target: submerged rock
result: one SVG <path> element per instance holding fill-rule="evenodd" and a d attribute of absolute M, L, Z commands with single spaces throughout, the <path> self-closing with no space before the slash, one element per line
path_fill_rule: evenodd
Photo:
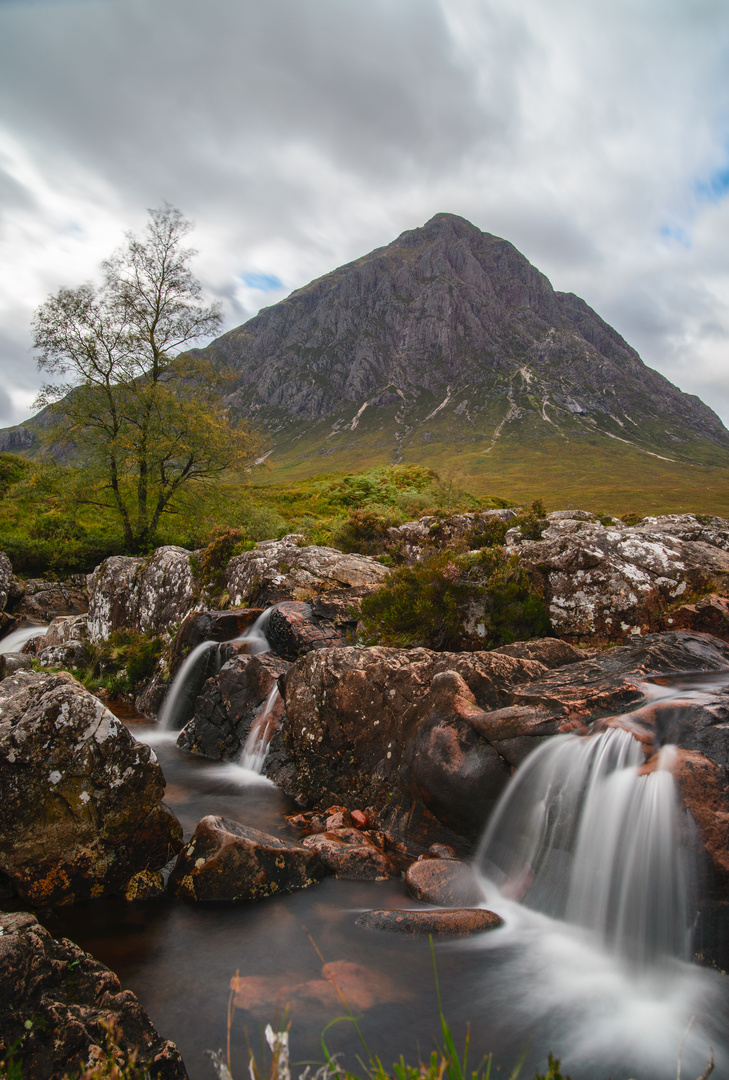
<path fill-rule="evenodd" d="M 102 704 L 68 673 L 46 674 L 22 672 L 0 682 L 0 855 L 0 866 L 22 898 L 38 906 L 65 904 L 117 891 L 137 870 L 161 868 L 182 846 L 182 830 L 173 813 L 161 802 L 166 784 L 155 755 L 147 746 L 137 743 L 125 727 Z"/>
<path fill-rule="evenodd" d="M 53 1080 L 63 1075 L 80 1075 L 89 1063 L 106 1061 L 107 1034 L 112 1030 L 125 1065 L 133 1062 L 153 1080 L 187 1080 L 187 1072 L 174 1044 L 160 1037 L 132 991 L 122 989 L 116 975 L 67 939 L 55 940 L 33 915 L 24 912 L 0 913 L 0 1055 L 15 1045 L 15 1059 L 22 1061 L 22 1080 Z"/>
<path fill-rule="evenodd" d="M 316 852 L 300 845 L 265 834 L 255 829 L 218 816 L 207 816 L 200 821 L 191 839 L 179 856 L 168 882 L 169 891 L 183 898 L 196 901 L 213 900 L 235 901 L 242 900 L 255 900 L 308 887 L 323 878 L 325 870 Z"/>
<path fill-rule="evenodd" d="M 317 546 L 300 546 L 301 537 L 294 535 L 281 539 L 261 542 L 252 550 L 233 557 L 226 568 L 227 590 L 235 607 L 244 604 L 265 606 L 285 600 L 305 601 L 330 590 L 358 590 L 354 595 L 363 595 L 381 581 L 387 572 L 385 567 L 368 556 L 345 554 L 333 548 Z"/>
<path fill-rule="evenodd" d="M 431 935 L 461 937 L 493 930 L 503 925 L 503 920 L 497 914 L 486 909 L 476 908 L 442 910 L 410 910 L 404 909 L 374 910 L 363 913 L 356 920 L 356 925 L 369 929 L 411 935 Z"/>
<path fill-rule="evenodd" d="M 290 1008 L 295 1014 L 305 1010 L 307 1014 L 323 1009 L 341 1009 L 343 996 L 350 1009 L 362 1012 L 378 1005 L 385 1005 L 409 1000 L 414 996 L 412 990 L 398 986 L 392 978 L 384 973 L 349 961 L 338 960 L 326 963 L 322 968 L 320 978 L 303 981 L 297 975 L 233 976 L 230 984 L 236 1008 L 252 1013 L 256 1018 L 267 1021 L 283 1006 Z"/>

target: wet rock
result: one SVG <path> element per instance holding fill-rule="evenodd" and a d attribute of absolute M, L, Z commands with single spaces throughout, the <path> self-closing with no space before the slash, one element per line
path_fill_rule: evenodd
<path fill-rule="evenodd" d="M 687 603 L 662 615 L 660 619 L 660 628 L 665 630 L 680 629 L 691 630 L 710 634 L 729 642 L 729 601 L 728 597 L 711 594 L 693 603 Z"/>
<path fill-rule="evenodd" d="M 0 679 L 3 679 L 18 672 L 26 670 L 30 670 L 32 666 L 30 657 L 20 652 L 9 652 L 5 653 L 0 653 Z"/>
<path fill-rule="evenodd" d="M 415 899 L 440 906 L 454 908 L 474 907 L 484 900 L 483 894 L 471 865 L 451 858 L 445 859 L 434 858 L 421 860 L 413 863 L 408 869 L 406 875 L 406 884 L 411 896 Z"/>
<path fill-rule="evenodd" d="M 356 924 L 369 929 L 409 935 L 430 935 L 460 937 L 493 930 L 503 925 L 503 921 L 496 913 L 480 908 L 465 908 L 467 909 L 434 910 L 425 911 L 396 909 L 392 910 L 374 910 L 361 914 L 356 920 Z"/>
<path fill-rule="evenodd" d="M 266 633 L 272 649 L 288 661 L 294 661 L 301 655 L 317 648 L 341 646 L 354 643 L 359 611 L 350 612 L 348 619 L 343 611 L 338 612 L 333 619 L 315 616 L 313 604 L 300 601 L 283 601 L 272 610 Z"/>
<path fill-rule="evenodd" d="M 243 635 L 253 624 L 264 611 L 260 608 L 249 608 L 223 611 L 193 611 L 184 619 L 170 645 L 168 668 L 170 675 L 174 676 L 189 653 L 200 644 L 206 641 L 228 642 Z"/>
<path fill-rule="evenodd" d="M 0 552 L 0 612 L 3 612 L 6 606 L 13 578 L 12 564 L 7 556 L 4 552 Z"/>
<path fill-rule="evenodd" d="M 572 641 L 621 641 L 628 635 L 637 635 L 662 628 L 662 616 L 685 593 L 713 590 L 724 595 L 729 589 L 729 522 L 717 518 L 709 528 L 691 514 L 646 519 L 637 526 L 605 526 L 573 517 L 549 515 L 549 523 L 540 540 L 525 539 L 519 527 L 507 533 L 507 550 L 515 551 L 544 595 L 552 624 L 558 635 Z"/>
<path fill-rule="evenodd" d="M 499 654 L 538 661 L 551 669 L 562 667 L 585 659 L 584 651 L 579 650 L 565 641 L 555 638 L 540 638 L 531 640 L 517 642 L 504 646 L 499 647 L 491 651 Z"/>
<path fill-rule="evenodd" d="M 271 652 L 250 656 L 245 645 L 231 642 L 220 647 L 220 658 L 223 662 L 218 672 L 206 681 L 195 702 L 193 716 L 180 733 L 177 744 L 184 750 L 215 759 L 237 760 L 252 726 L 265 708 L 272 691 L 291 665 Z M 280 725 L 283 712 L 283 701 L 280 697 L 274 704 L 271 713 L 271 726 Z"/>
<path fill-rule="evenodd" d="M 88 609 L 88 593 L 82 577 L 68 581 L 52 582 L 42 579 L 30 579 L 25 581 L 22 599 L 14 605 L 15 614 L 32 620 L 35 619 L 47 623 L 58 616 L 70 616 L 84 614 Z"/>
<path fill-rule="evenodd" d="M 182 834 L 180 824 L 163 803 L 164 777 L 152 750 L 134 740 L 122 723 L 67 673 L 45 674 L 22 672 L 0 682 L 0 845 L 0 866 L 22 898 L 38 906 L 64 904 L 117 891 L 137 870 L 161 868 L 181 846 Z"/>
<path fill-rule="evenodd" d="M 307 887 L 321 879 L 326 873 L 317 853 L 305 847 L 263 833 L 255 829 L 218 816 L 206 816 L 198 825 L 193 836 L 181 853 L 170 876 L 168 887 L 172 893 L 189 900 L 254 900 Z"/>
<path fill-rule="evenodd" d="M 305 1010 L 307 1014 L 319 1009 L 341 1009 L 343 996 L 352 1010 L 363 1012 L 377 1005 L 383 1005 L 410 1000 L 413 996 L 412 991 L 398 986 L 388 975 L 351 962 L 339 960 L 327 963 L 321 968 L 321 978 L 304 981 L 294 975 L 282 976 L 234 976 L 231 981 L 235 1007 L 252 1013 L 256 1018 L 267 1021 L 280 1009 L 289 1007 L 295 1013 Z"/>
<path fill-rule="evenodd" d="M 243 604 L 266 606 L 285 600 L 305 601 L 330 590 L 358 590 L 360 596 L 378 584 L 386 574 L 386 568 L 368 556 L 345 554 L 332 548 L 316 546 L 299 546 L 302 538 L 298 536 L 289 536 L 282 539 L 261 542 L 251 551 L 245 552 L 231 559 L 226 570 L 227 590 L 235 607 Z"/>
<path fill-rule="evenodd" d="M 338 878 L 363 881 L 372 880 L 378 881 L 400 876 L 400 869 L 390 858 L 363 834 L 354 830 L 328 828 L 326 832 L 306 837 L 301 841 L 303 846 L 316 852 L 329 874 Z M 347 835 L 354 832 L 355 836 Z"/>
<path fill-rule="evenodd" d="M 696 822 L 701 842 L 715 874 L 722 896 L 726 897 L 726 889 L 729 884 L 729 771 L 725 765 L 720 765 L 701 754 L 678 749 L 674 773 L 682 801 Z"/>
<path fill-rule="evenodd" d="M 157 549 L 149 558 L 135 558 L 124 556 L 112 556 L 99 565 L 88 578 L 89 599 L 88 622 L 88 633 L 90 640 L 95 642 L 108 639 L 113 632 L 120 629 L 154 632 L 169 638 L 181 622 L 195 606 L 196 590 L 190 563 L 190 552 L 180 547 L 167 546 Z"/>
<path fill-rule="evenodd" d="M 729 666 L 729 645 L 706 635 L 678 632 L 653 635 L 552 670 L 537 661 L 495 652 L 446 654 L 415 650 L 345 648 L 321 650 L 299 659 L 285 677 L 284 751 L 279 765 L 267 773 L 302 805 L 320 810 L 335 802 L 351 809 L 373 805 L 382 826 L 407 843 L 426 850 L 434 841 L 450 844 L 459 855 L 467 854 L 512 772 L 537 745 L 558 732 L 586 732 L 602 718 L 612 717 L 643 702 L 646 678 L 700 669 L 720 672 Z M 693 736 L 681 735 L 685 748 L 722 755 L 724 705 L 720 701 L 703 727 L 693 725 Z"/>
<path fill-rule="evenodd" d="M 137 1068 L 148 1073 L 152 1080 L 187 1080 L 187 1072 L 175 1045 L 160 1037 L 132 991 L 122 989 L 114 973 L 68 940 L 55 940 L 32 915 L 24 912 L 0 913 L 0 1037 L 0 1044 L 7 1048 L 15 1044 L 17 1057 L 22 1060 L 22 1080 L 52 1080 L 63 1075 L 80 1075 L 89 1061 L 104 1060 L 108 1029 L 112 1025 L 126 1066 L 136 1053 Z"/>
<path fill-rule="evenodd" d="M 378 647 L 366 649 L 346 648 L 317 650 L 300 659 L 288 673 L 285 682 L 286 716 L 284 743 L 295 773 L 286 777 L 269 771 L 269 775 L 305 806 L 314 796 L 320 807 L 336 802 L 353 808 L 372 805 L 379 810 L 399 791 L 410 806 L 416 796 L 414 770 L 420 767 L 420 786 L 430 791 L 421 766 L 415 763 L 423 741 L 416 746 L 416 732 L 432 710 L 423 704 L 435 674 L 452 668 L 459 672 L 478 700 L 495 707 L 510 700 L 510 684 L 541 675 L 548 669 L 536 662 L 486 652 L 456 654 L 438 653 L 423 649 L 403 650 Z M 494 762 L 502 785 L 508 777 L 508 766 Z M 457 726 L 463 729 L 464 721 L 459 716 Z M 487 758 L 494 757 L 485 746 Z M 433 836 L 429 842 L 446 838 Z"/>

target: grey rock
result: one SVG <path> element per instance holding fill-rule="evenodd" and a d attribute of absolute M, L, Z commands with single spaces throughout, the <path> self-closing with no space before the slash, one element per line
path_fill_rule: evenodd
<path fill-rule="evenodd" d="M 8 598 L 10 592 L 13 579 L 13 572 L 11 563 L 5 552 L 0 552 L 0 612 L 4 611 Z"/>
<path fill-rule="evenodd" d="M 196 605 L 196 590 L 190 563 L 190 552 L 180 547 L 167 546 L 159 548 L 148 558 L 135 558 L 124 556 L 112 556 L 97 567 L 88 579 L 89 598 L 88 635 L 91 641 L 96 642 L 107 639 L 115 630 L 126 629 L 155 632 L 166 638 L 170 638 L 178 626 Z"/>

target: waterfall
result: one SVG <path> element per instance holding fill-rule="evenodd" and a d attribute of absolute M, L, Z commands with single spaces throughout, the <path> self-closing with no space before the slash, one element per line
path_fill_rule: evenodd
<path fill-rule="evenodd" d="M 160 726 L 166 731 L 179 730 L 189 718 L 188 714 L 194 706 L 194 700 L 201 687 L 207 664 L 207 654 L 211 649 L 216 648 L 218 643 L 211 640 L 198 644 L 186 658 L 174 678 L 165 698 L 158 717 Z"/>
<path fill-rule="evenodd" d="M 17 652 L 21 651 L 26 642 L 35 637 L 45 635 L 49 626 L 28 626 L 13 631 L 3 638 L 0 642 L 0 653 Z"/>
<path fill-rule="evenodd" d="M 191 717 L 194 710 L 194 701 L 201 689 L 207 668 L 207 654 L 211 649 L 216 649 L 220 643 L 212 640 L 207 640 L 197 645 L 186 658 L 172 681 L 159 713 L 158 720 L 162 729 L 168 731 L 176 731 L 182 728 Z M 260 654 L 271 650 L 265 632 L 273 607 L 265 610 L 247 630 L 233 642 L 247 644 L 250 655 Z"/>
<path fill-rule="evenodd" d="M 276 725 L 276 718 L 274 714 L 274 708 L 280 697 L 278 686 L 274 685 L 259 716 L 254 719 L 239 759 L 239 765 L 243 768 L 261 775 L 263 766 Z"/>
<path fill-rule="evenodd" d="M 680 808 L 670 767 L 671 747 L 661 750 L 657 768 L 647 774 L 640 768 L 645 759 L 640 746 L 628 732 L 614 727 L 592 737 L 558 736 L 534 751 L 519 769 L 497 805 L 478 851 L 477 862 L 482 874 L 506 896 L 542 913 L 586 927 L 613 950 L 641 965 L 663 956 L 688 958 L 690 951 L 691 832 L 686 812 Z"/>

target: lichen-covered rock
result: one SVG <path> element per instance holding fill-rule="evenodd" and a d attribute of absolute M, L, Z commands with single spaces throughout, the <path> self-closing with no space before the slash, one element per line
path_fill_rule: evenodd
<path fill-rule="evenodd" d="M 691 514 L 646 519 L 637 526 L 604 526 L 575 515 L 552 514 L 540 540 L 525 539 L 520 526 L 507 533 L 507 549 L 517 553 L 546 600 L 552 625 L 559 635 L 573 641 L 615 641 L 661 628 L 661 618 L 666 609 L 678 606 L 681 596 L 712 590 L 723 594 L 729 591 L 729 522 L 712 518 L 712 526 L 705 526 Z"/>
<path fill-rule="evenodd" d="M 473 541 L 469 546 L 476 547 L 484 542 L 482 538 L 493 520 L 510 524 L 517 516 L 517 511 L 510 509 L 497 509 L 454 515 L 445 519 L 427 515 L 419 519 L 388 530 L 388 541 L 407 562 L 414 562 L 420 559 L 428 548 L 440 548 L 453 546 L 467 540 Z"/>
<path fill-rule="evenodd" d="M 0 679 L 3 679 L 20 671 L 26 670 L 30 670 L 32 666 L 30 657 L 20 652 L 8 652 L 4 653 L 0 653 Z"/>
<path fill-rule="evenodd" d="M 196 588 L 190 564 L 190 552 L 180 547 L 167 546 L 159 548 L 148 558 L 113 556 L 101 563 L 88 578 L 89 601 L 88 620 L 88 636 L 94 642 L 108 639 L 113 632 L 120 629 L 155 632 L 168 638 L 196 605 Z"/>
<path fill-rule="evenodd" d="M 38 906 L 65 904 L 115 891 L 139 869 L 160 869 L 182 845 L 181 825 L 162 802 L 165 778 L 151 749 L 135 741 L 121 722 L 68 673 L 44 674 L 22 672 L 0 682 L 0 868 L 10 879 L 20 897 Z"/>
<path fill-rule="evenodd" d="M 220 658 L 223 662 L 218 672 L 207 679 L 195 701 L 193 717 L 182 730 L 178 739 L 178 746 L 187 751 L 215 759 L 237 760 L 252 726 L 265 707 L 278 680 L 289 668 L 289 663 L 271 652 L 252 656 L 247 653 L 246 646 L 231 642 L 220 647 Z M 271 723 L 279 725 L 283 711 L 283 702 L 280 697 L 272 706 Z"/>
<path fill-rule="evenodd" d="M 65 643 L 51 647 L 46 646 L 37 654 L 42 667 L 58 666 L 66 668 L 73 668 L 80 667 L 88 658 L 88 649 L 86 643 L 80 640 L 69 639 Z"/>
<path fill-rule="evenodd" d="M 330 590 L 367 590 L 376 586 L 386 574 L 386 568 L 369 556 L 345 554 L 333 548 L 314 546 L 299 546 L 302 537 L 291 535 L 282 539 L 261 542 L 252 550 L 233 557 L 226 568 L 227 589 L 233 605 L 266 606 L 284 600 L 306 600 Z"/>
<path fill-rule="evenodd" d="M 168 887 L 172 893 L 189 900 L 254 900 L 307 887 L 324 877 L 325 870 L 316 852 L 299 845 L 263 833 L 258 830 L 218 816 L 207 816 L 200 821 L 191 839 L 180 854 L 168 882 Z"/>
<path fill-rule="evenodd" d="M 22 1080 L 53 1080 L 64 1075 L 80 1075 L 89 1063 L 106 1061 L 107 1035 L 112 1028 L 125 1065 L 133 1063 L 153 1080 L 187 1080 L 187 1072 L 174 1044 L 160 1037 L 132 991 L 122 989 L 116 976 L 106 967 L 67 939 L 55 940 L 33 915 L 24 912 L 0 913 L 0 1060 L 13 1046 L 15 1059 L 22 1061 Z"/>
<path fill-rule="evenodd" d="M 0 614 L 5 609 L 13 578 L 12 564 L 7 556 L 4 552 L 0 552 Z"/>
<path fill-rule="evenodd" d="M 53 618 L 47 630 L 42 644 L 44 648 L 54 647 L 66 644 L 69 641 L 84 641 L 87 636 L 87 615 L 82 614 L 78 615 L 64 615 Z"/>

